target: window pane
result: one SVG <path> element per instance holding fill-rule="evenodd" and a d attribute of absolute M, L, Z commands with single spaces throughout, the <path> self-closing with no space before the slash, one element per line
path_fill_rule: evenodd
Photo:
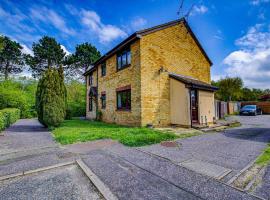
<path fill-rule="evenodd" d="M 121 92 L 117 93 L 117 108 L 122 108 L 121 97 L 121 93 L 119 93 Z"/>
<path fill-rule="evenodd" d="M 121 56 L 122 55 L 118 56 L 117 61 L 117 68 L 120 69 L 121 69 Z"/>
<path fill-rule="evenodd" d="M 101 75 L 104 76 L 106 75 L 106 63 L 103 63 L 101 66 Z"/>
<path fill-rule="evenodd" d="M 127 53 L 127 64 L 131 64 L 131 54 L 129 50 Z"/>
<path fill-rule="evenodd" d="M 92 111 L 92 98 L 89 98 L 89 111 Z"/>
<path fill-rule="evenodd" d="M 101 100 L 102 108 L 105 108 L 106 106 L 106 95 L 104 93 L 101 97 Z"/>
<path fill-rule="evenodd" d="M 122 67 L 126 65 L 127 63 L 126 54 L 125 52 L 122 56 Z"/>
<path fill-rule="evenodd" d="M 124 90 L 126 91 L 117 92 L 117 108 L 120 109 L 131 109 L 131 90 Z"/>

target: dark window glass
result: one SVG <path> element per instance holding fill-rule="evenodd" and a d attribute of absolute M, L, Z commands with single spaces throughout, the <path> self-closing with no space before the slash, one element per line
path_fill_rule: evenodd
<path fill-rule="evenodd" d="M 104 76 L 106 75 L 106 63 L 105 62 L 101 64 L 101 75 Z"/>
<path fill-rule="evenodd" d="M 118 56 L 117 59 L 117 69 L 121 69 L 121 56 Z"/>
<path fill-rule="evenodd" d="M 130 49 L 128 49 L 123 51 L 119 53 L 118 52 L 117 59 L 117 69 L 119 70 L 126 67 L 130 64 L 131 64 L 131 54 Z"/>
<path fill-rule="evenodd" d="M 89 75 L 89 85 L 92 85 L 93 83 L 93 75 L 91 75 L 93 74 Z"/>
<path fill-rule="evenodd" d="M 131 64 L 131 54 L 129 50 L 127 53 L 127 64 Z"/>
<path fill-rule="evenodd" d="M 106 94 L 102 94 L 101 97 L 101 105 L 102 109 L 105 109 L 106 107 Z"/>
<path fill-rule="evenodd" d="M 89 111 L 92 111 L 93 109 L 93 100 L 90 96 L 89 101 Z"/>
<path fill-rule="evenodd" d="M 117 92 L 117 109 L 130 110 L 131 108 L 131 91 L 129 88 L 128 90 L 120 91 Z"/>

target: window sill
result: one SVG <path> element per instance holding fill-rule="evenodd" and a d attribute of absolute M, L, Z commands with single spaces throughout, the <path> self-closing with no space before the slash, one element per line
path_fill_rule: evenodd
<path fill-rule="evenodd" d="M 123 109 L 125 108 L 122 109 L 118 108 L 120 109 L 116 109 L 116 111 L 122 111 L 127 112 L 131 112 L 131 109 Z"/>
<path fill-rule="evenodd" d="M 126 65 L 119 69 L 117 67 L 117 72 L 120 71 L 121 71 L 131 66 L 131 64 L 127 64 L 129 65 Z"/>

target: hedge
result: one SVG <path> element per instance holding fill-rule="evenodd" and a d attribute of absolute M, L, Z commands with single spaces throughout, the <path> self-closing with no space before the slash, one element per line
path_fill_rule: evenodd
<path fill-rule="evenodd" d="M 20 110 L 15 108 L 8 108 L 0 110 L 0 131 L 3 130 L 8 127 L 12 124 L 16 122 L 20 117 Z"/>

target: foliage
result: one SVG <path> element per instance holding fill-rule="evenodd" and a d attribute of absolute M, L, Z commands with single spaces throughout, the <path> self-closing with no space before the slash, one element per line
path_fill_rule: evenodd
<path fill-rule="evenodd" d="M 0 73 L 4 74 L 5 78 L 5 80 L 7 80 L 10 74 L 15 74 L 19 73 L 23 71 L 24 61 L 24 56 L 22 52 L 22 46 L 18 43 L 5 36 L 3 37 L 1 37 L 1 42 L 0 61 Z"/>
<path fill-rule="evenodd" d="M 36 116 L 35 107 L 35 94 L 37 82 L 36 80 L 25 78 L 21 78 L 17 79 L 13 79 L 5 81 L 0 82 L 0 109 L 9 108 L 17 108 L 21 110 L 21 117 L 24 118 L 29 118 L 34 117 Z"/>
<path fill-rule="evenodd" d="M 242 95 L 241 91 L 243 86 L 243 82 L 241 78 L 237 77 L 235 78 L 227 77 L 223 79 L 222 79 L 217 82 L 212 82 L 212 84 L 220 88 L 219 89 L 215 94 L 216 94 L 216 98 L 225 101 L 231 101 L 240 100 Z"/>
<path fill-rule="evenodd" d="M 260 165 L 268 165 L 266 164 L 270 163 L 270 142 L 268 145 L 261 155 L 257 158 L 256 163 Z"/>
<path fill-rule="evenodd" d="M 219 89 L 215 94 L 215 98 L 225 101 L 256 101 L 260 100 L 263 95 L 268 94 L 269 94 L 270 90 L 268 89 L 263 90 L 254 88 L 250 89 L 246 87 L 243 88 L 243 82 L 241 78 L 233 78 L 227 77 L 216 82 L 212 80 L 212 85 L 219 87 Z"/>
<path fill-rule="evenodd" d="M 8 108 L 0 110 L 0 131 L 3 130 L 8 127 L 12 124 L 16 122 L 20 117 L 20 110 L 15 108 Z"/>
<path fill-rule="evenodd" d="M 75 53 L 71 55 L 66 57 L 65 61 L 65 65 L 69 66 L 68 67 L 68 71 L 67 75 L 76 76 L 76 75 L 82 77 L 82 75 L 91 65 L 93 63 L 98 59 L 99 59 L 101 55 L 99 51 L 93 46 L 89 43 L 84 43 L 79 45 L 78 46 L 77 44 Z"/>
<path fill-rule="evenodd" d="M 64 83 L 64 76 L 61 68 L 57 70 L 55 69 L 49 69 L 44 73 L 42 77 L 39 81 L 36 94 L 36 105 L 38 117 L 39 121 L 43 124 L 48 127 L 55 127 L 59 126 L 65 117 L 66 111 L 66 89 Z"/>
<path fill-rule="evenodd" d="M 57 69 L 61 67 L 63 63 L 65 55 L 65 53 L 58 42 L 53 38 L 47 36 L 43 36 L 38 42 L 39 43 L 33 43 L 32 50 L 33 50 L 34 56 L 28 55 L 26 58 L 26 62 L 30 67 L 32 71 L 33 76 L 35 77 L 39 77 L 41 76 L 43 72 L 50 68 L 55 68 Z"/>
<path fill-rule="evenodd" d="M 264 93 L 264 91 L 260 89 L 254 89 L 256 88 L 251 89 L 247 88 L 243 88 L 242 91 L 242 99 L 240 100 L 247 101 L 256 101 L 260 99 L 260 98 Z"/>
<path fill-rule="evenodd" d="M 66 82 L 67 94 L 67 112 L 66 119 L 71 119 L 71 117 L 78 117 L 85 116 L 86 112 L 86 104 L 85 93 L 86 91 L 85 84 L 82 83 L 74 80 L 67 83 Z"/>
<path fill-rule="evenodd" d="M 111 138 L 109 139 L 117 140 L 122 143 L 128 146 L 139 146 L 148 145 L 161 142 L 161 141 L 172 140 L 178 138 L 175 134 L 167 132 L 163 132 L 156 130 L 143 127 L 130 127 L 113 124 L 109 124 L 101 122 L 94 121 L 72 120 L 67 120 L 62 123 L 60 127 L 53 130 L 53 134 L 56 140 L 62 144 L 69 144 L 77 142 L 82 142 L 95 140 L 102 139 L 106 139 Z"/>
<path fill-rule="evenodd" d="M 1 36 L 0 34 L 0 52 L 3 50 L 4 46 L 4 36 Z"/>

